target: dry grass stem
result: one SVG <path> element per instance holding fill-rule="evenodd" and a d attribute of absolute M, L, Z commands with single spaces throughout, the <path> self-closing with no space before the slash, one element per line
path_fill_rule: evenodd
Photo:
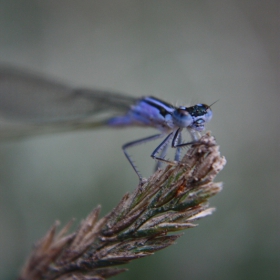
<path fill-rule="evenodd" d="M 190 147 L 181 162 L 175 166 L 168 165 L 165 169 L 156 171 L 143 186 L 139 185 L 133 193 L 125 195 L 115 209 L 104 217 L 98 220 L 100 210 L 99 206 L 91 212 L 85 220 L 81 222 L 80 226 L 76 232 L 68 234 L 71 223 L 68 224 L 57 233 L 58 222 L 56 222 L 47 233 L 36 245 L 23 268 L 18 279 L 22 280 L 53 279 L 76 279 L 82 280 L 105 279 L 118 274 L 126 270 L 117 266 L 138 258 L 147 256 L 174 243 L 180 235 L 174 235 L 172 232 L 195 227 L 194 221 L 212 214 L 214 208 L 208 208 L 208 199 L 222 190 L 222 184 L 213 182 L 215 177 L 226 163 L 225 158 L 220 156 L 219 149 L 213 137 L 208 133 L 202 137 L 200 142 Z"/>

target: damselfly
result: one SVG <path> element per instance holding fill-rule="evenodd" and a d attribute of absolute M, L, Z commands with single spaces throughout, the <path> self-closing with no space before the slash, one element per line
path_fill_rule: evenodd
<path fill-rule="evenodd" d="M 141 176 L 126 150 L 132 147 L 153 140 L 165 137 L 152 153 L 151 157 L 161 162 L 171 162 L 164 158 L 169 146 L 176 149 L 175 156 L 175 162 L 180 161 L 180 148 L 199 140 L 199 132 L 204 130 L 205 124 L 211 120 L 213 114 L 209 105 L 199 104 L 189 107 L 182 106 L 176 107 L 152 96 L 135 98 L 119 94 L 91 89 L 75 89 L 41 77 L 28 72 L 5 67 L 1 67 L 0 72 L 0 137 L 5 138 L 25 136 L 41 133 L 92 128 L 105 125 L 111 127 L 143 126 L 156 128 L 161 133 L 124 144 L 122 147 L 124 154 L 141 181 Z M 191 142 L 183 143 L 181 134 L 184 127 L 189 132 L 192 138 Z"/>

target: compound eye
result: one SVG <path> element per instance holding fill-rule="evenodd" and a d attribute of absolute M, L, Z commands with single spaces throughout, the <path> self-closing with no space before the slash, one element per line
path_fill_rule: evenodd
<path fill-rule="evenodd" d="M 205 104 L 197 104 L 194 108 L 192 114 L 193 112 L 194 117 L 199 117 L 203 119 L 205 123 L 210 121 L 212 117 L 212 112 L 211 107 Z"/>
<path fill-rule="evenodd" d="M 212 113 L 211 109 L 208 105 L 204 104 L 197 104 L 189 109 L 191 114 L 192 114 L 194 122 L 193 123 L 193 128 L 197 131 L 203 131 L 206 123 L 210 121 L 212 117 Z"/>

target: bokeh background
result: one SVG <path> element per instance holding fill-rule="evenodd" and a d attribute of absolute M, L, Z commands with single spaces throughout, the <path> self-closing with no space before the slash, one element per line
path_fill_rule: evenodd
<path fill-rule="evenodd" d="M 98 1 L 53 0 L 47 1 L 12 1 L 2 0 L 0 4 L 0 62 L 30 69 L 76 86 L 86 86 L 123 92 L 134 96 L 153 95 L 175 104 L 211 103 L 219 100 L 213 107 L 214 116 L 207 128 L 213 132 L 228 163 L 217 179 L 224 182 L 224 191 L 211 200 L 211 206 L 218 207 L 214 215 L 199 222 L 199 227 L 186 231 L 175 245 L 157 253 L 151 257 L 135 261 L 127 266 L 130 270 L 114 279 L 280 279 L 280 239 L 279 212 L 280 208 L 279 169 L 279 1 L 212 0 L 208 1 L 148 1 L 144 0 Z M 132 191 L 138 181 L 121 150 L 122 143 L 155 133 L 148 129 L 132 129 L 122 130 L 102 130 L 39 136 L 18 141 L 10 141 L 0 144 L 0 279 L 15 279 L 33 245 L 58 218 L 63 224 L 75 216 L 77 225 L 97 204 L 102 204 L 102 215 L 110 211 L 127 191 Z M 154 162 L 148 157 L 157 143 L 151 143 L 131 150 L 141 171 L 146 177 L 151 175 Z"/>

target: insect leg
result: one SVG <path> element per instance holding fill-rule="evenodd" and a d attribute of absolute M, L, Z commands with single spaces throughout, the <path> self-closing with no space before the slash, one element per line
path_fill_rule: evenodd
<path fill-rule="evenodd" d="M 198 140 L 194 139 L 193 141 L 184 143 L 181 143 L 181 134 L 182 128 L 179 128 L 175 133 L 175 134 L 172 140 L 172 145 L 171 143 L 172 148 L 178 148 L 194 144 L 198 142 Z"/>
<path fill-rule="evenodd" d="M 170 138 L 169 141 L 165 142 L 165 146 L 163 148 L 161 145 L 162 150 L 159 157 L 160 158 L 164 159 L 167 153 L 168 147 L 169 147 L 168 142 L 169 144 Z M 156 163 L 155 167 L 155 171 L 162 167 L 163 163 L 163 161 L 159 160 Z M 159 152 L 159 151 L 160 150 L 156 151 Z"/>
<path fill-rule="evenodd" d="M 172 165 L 176 164 L 176 162 L 164 159 L 165 158 L 161 157 L 164 152 L 165 154 L 165 146 L 168 146 L 168 143 L 173 136 L 174 132 L 171 132 L 162 142 L 153 152 L 151 155 L 152 158 L 162 162 L 167 162 L 165 163 L 174 164 Z M 157 155 L 162 148 L 163 150 L 163 151 L 160 156 L 157 156 Z"/>
<path fill-rule="evenodd" d="M 164 134 L 158 134 L 151 136 L 137 140 L 127 143 L 122 146 L 123 151 L 130 164 L 138 176 L 141 183 L 143 178 L 139 171 L 137 169 L 131 158 L 127 152 L 127 149 L 135 146 L 138 145 L 142 144 L 146 142 L 158 139 L 164 136 L 162 135 Z"/>
<path fill-rule="evenodd" d="M 163 147 L 162 147 L 162 143 L 158 148 L 163 148 L 158 159 L 159 159 L 156 165 L 156 170 L 160 168 L 161 168 L 163 162 L 173 163 L 174 162 L 170 161 L 164 159 L 166 155 L 169 146 L 168 144 L 170 140 L 170 137 L 168 137 L 168 140 L 163 142 L 165 146 Z M 181 144 L 182 140 L 182 138 L 181 133 L 182 129 L 178 129 L 175 134 L 174 139 L 176 136 L 176 145 L 177 145 Z M 180 162 L 180 155 L 181 149 L 179 146 L 176 150 L 174 160 L 178 162 L 179 160 Z M 157 153 L 159 150 L 156 151 L 156 152 Z"/>
<path fill-rule="evenodd" d="M 175 161 L 180 161 L 180 158 L 181 150 L 180 146 L 176 148 L 175 157 L 174 156 Z M 180 145 L 182 142 L 182 136 L 181 131 L 183 130 L 181 130 L 178 132 L 177 141 L 176 145 Z M 175 134 L 176 137 L 176 134 L 178 130 L 177 130 Z"/>

